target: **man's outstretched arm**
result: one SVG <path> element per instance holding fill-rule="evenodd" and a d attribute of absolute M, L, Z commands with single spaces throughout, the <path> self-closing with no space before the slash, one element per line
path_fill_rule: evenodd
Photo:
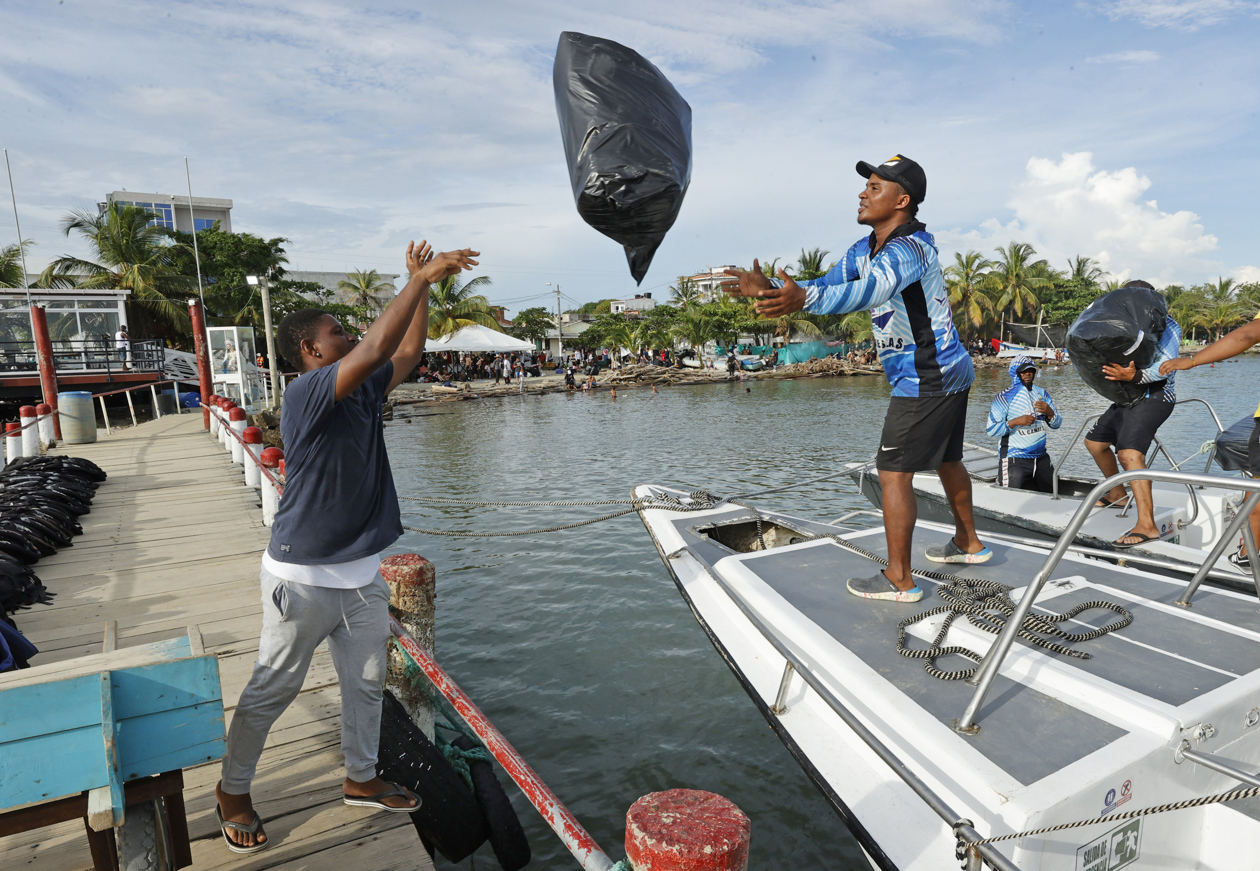
<path fill-rule="evenodd" d="M 432 255 L 428 244 L 423 241 L 417 246 L 410 242 L 407 251 L 407 267 L 410 277 L 408 283 L 369 328 L 360 342 L 339 362 L 335 398 L 338 402 L 350 395 L 376 371 L 395 355 L 412 325 L 421 300 L 427 300 L 429 285 L 478 264 L 474 258 L 480 254 L 469 249 Z"/>

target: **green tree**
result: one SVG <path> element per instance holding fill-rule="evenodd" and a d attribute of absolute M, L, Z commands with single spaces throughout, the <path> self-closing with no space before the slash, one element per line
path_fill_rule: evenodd
<path fill-rule="evenodd" d="M 675 285 L 669 288 L 671 295 L 671 302 L 679 307 L 684 309 L 701 303 L 703 295 L 697 282 L 692 278 L 685 276 L 679 276 Z"/>
<path fill-rule="evenodd" d="M 431 286 L 429 290 L 429 338 L 435 339 L 452 334 L 466 326 L 478 324 L 497 331 L 503 331 L 493 314 L 485 297 L 475 292 L 491 284 L 491 278 L 484 276 L 475 277 L 465 283 L 461 281 L 458 275 L 452 275 Z"/>
<path fill-rule="evenodd" d="M 703 349 L 706 343 L 714 338 L 713 319 L 700 308 L 691 308 L 683 311 L 671 328 L 671 335 L 675 338 L 684 342 L 695 351 L 698 358 L 703 360 Z"/>
<path fill-rule="evenodd" d="M 993 301 L 989 294 L 994 285 L 990 270 L 992 264 L 977 251 L 969 251 L 965 254 L 955 252 L 955 262 L 944 270 L 949 302 L 954 312 L 956 320 L 961 321 L 964 333 L 974 335 L 993 317 L 994 311 Z"/>
<path fill-rule="evenodd" d="M 337 289 L 345 295 L 347 304 L 353 307 L 363 307 L 370 313 L 379 313 L 394 297 L 395 285 L 381 277 L 377 270 L 355 270 L 348 273 L 346 278 L 338 282 Z"/>
<path fill-rule="evenodd" d="M 32 244 L 29 240 L 21 243 L 15 243 L 0 249 L 0 287 L 17 288 L 25 285 L 25 276 L 22 263 L 22 255 Z"/>
<path fill-rule="evenodd" d="M 1201 306 L 1195 322 L 1206 330 L 1212 337 L 1214 341 L 1239 324 L 1245 317 L 1237 302 L 1231 299 L 1220 300 L 1207 297 Z"/>
<path fill-rule="evenodd" d="M 995 250 L 998 256 L 992 265 L 991 274 L 997 296 L 996 308 L 1004 316 L 1010 310 L 1017 317 L 1022 317 L 1026 307 L 1034 311 L 1040 304 L 1035 291 L 1050 284 L 1050 280 L 1042 274 L 1039 265 L 1045 261 L 1034 261 L 1035 249 L 1029 243 L 1011 242 L 1004 248 L 1000 247 Z"/>
<path fill-rule="evenodd" d="M 196 237 L 207 315 L 210 323 L 251 326 L 260 331 L 263 327 L 261 287 L 247 283 L 247 276 L 257 276 L 267 280 L 274 318 L 278 320 L 289 312 L 306 306 L 306 300 L 301 296 L 303 283 L 318 288 L 317 284 L 291 282 L 284 278 L 287 261 L 284 245 L 288 240 L 282 237 L 266 239 L 246 233 L 226 233 L 217 222 L 214 226 L 197 232 Z M 198 267 L 194 254 L 192 234 L 173 232 L 173 236 L 182 246 L 173 266 L 195 286 Z"/>
<path fill-rule="evenodd" d="M 131 335 L 135 338 L 158 336 L 181 342 L 192 328 L 185 302 L 190 288 L 195 292 L 196 281 L 178 269 L 178 259 L 187 252 L 170 230 L 154 223 L 156 216 L 141 207 L 113 202 L 98 215 L 84 210 L 74 210 L 62 220 L 62 229 L 66 236 L 77 232 L 90 249 L 92 259 L 86 260 L 68 255 L 58 258 L 41 273 L 38 283 L 41 287 L 66 287 L 125 289 L 130 291 L 128 318 Z"/>
<path fill-rule="evenodd" d="M 797 271 L 794 277 L 798 280 L 812 280 L 826 275 L 830 268 L 824 265 L 825 257 L 831 252 L 824 249 L 816 248 L 809 250 L 802 249 L 797 265 Z"/>
<path fill-rule="evenodd" d="M 555 329 L 555 319 L 545 307 L 532 307 L 521 310 L 512 320 L 512 326 L 506 331 L 513 336 L 527 341 L 540 342 L 545 341 L 547 331 Z"/>
<path fill-rule="evenodd" d="M 869 310 L 862 310 L 845 315 L 841 325 L 844 332 L 850 342 L 859 343 L 871 340 L 874 334 L 873 321 Z"/>
<path fill-rule="evenodd" d="M 1091 284 L 1097 287 L 1107 274 L 1097 261 L 1087 256 L 1078 255 L 1068 261 L 1068 270 L 1067 279 L 1071 281 Z"/>

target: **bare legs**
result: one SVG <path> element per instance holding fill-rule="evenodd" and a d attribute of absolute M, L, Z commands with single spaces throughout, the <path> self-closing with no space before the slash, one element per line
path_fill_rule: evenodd
<path fill-rule="evenodd" d="M 1139 535 L 1158 539 L 1160 532 L 1154 521 L 1154 510 L 1152 486 L 1150 480 L 1133 480 L 1130 486 L 1137 509 L 1136 523 L 1131 531 L 1117 540 L 1117 544 L 1131 544 L 1140 543 Z M 1142 452 L 1130 449 L 1123 449 L 1118 452 L 1119 463 L 1110 443 L 1092 441 L 1087 439 L 1084 443 L 1105 478 L 1117 474 L 1121 465 L 1126 471 L 1146 469 L 1145 457 Z M 1118 486 L 1109 491 L 1108 499 L 1115 501 L 1124 497 L 1124 486 Z M 1252 517 L 1253 529 L 1257 524 L 1257 519 Z"/>
<path fill-rule="evenodd" d="M 892 584 L 903 591 L 917 585 L 910 572 L 913 530 L 917 517 L 917 506 L 913 489 L 913 473 L 879 470 L 879 477 L 882 493 L 883 517 L 890 562 L 884 574 Z M 956 524 L 955 543 L 968 553 L 976 553 L 984 548 L 975 531 L 972 507 L 972 491 L 970 477 L 961 461 L 943 463 L 938 471 Z"/>

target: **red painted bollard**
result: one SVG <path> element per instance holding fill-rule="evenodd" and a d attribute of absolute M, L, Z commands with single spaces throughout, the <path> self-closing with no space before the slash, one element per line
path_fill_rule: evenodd
<path fill-rule="evenodd" d="M 390 606 L 404 627 L 430 656 L 434 655 L 435 642 L 434 621 L 435 597 L 435 569 L 428 560 L 418 554 L 397 554 L 382 559 L 380 571 L 391 590 Z M 427 679 L 422 679 L 418 687 L 405 676 L 405 661 L 400 652 L 391 645 L 387 684 L 408 712 L 413 722 L 422 729 L 429 738 L 433 738 L 434 723 L 433 702 Z"/>
<path fill-rule="evenodd" d="M 219 422 L 218 413 L 218 402 L 219 398 L 217 394 L 211 394 L 206 399 L 203 405 L 210 434 L 217 438 L 219 434 L 218 431 Z"/>
<path fill-rule="evenodd" d="M 649 794 L 636 801 L 627 812 L 625 849 L 630 866 L 637 871 L 745 871 L 748 863 L 751 826 L 748 817 L 731 801 L 713 793 L 698 790 L 674 789 Z"/>
<path fill-rule="evenodd" d="M 17 422 L 9 422 L 5 424 L 5 460 L 6 464 L 22 456 L 21 424 Z"/>
<path fill-rule="evenodd" d="M 19 410 L 19 417 L 22 428 L 22 451 L 24 457 L 36 457 L 40 455 L 39 433 L 36 407 L 31 405 L 22 405 Z"/>
<path fill-rule="evenodd" d="M 257 489 L 261 486 L 262 477 L 259 465 L 261 453 L 263 449 L 263 434 L 260 428 L 252 426 L 244 429 L 241 434 L 244 445 L 244 451 L 248 453 L 244 458 L 244 470 L 245 486 Z"/>
<path fill-rule="evenodd" d="M 48 403 L 40 403 L 36 405 L 37 427 L 41 447 L 46 449 L 56 445 L 56 430 L 54 420 L 53 408 Z"/>
<path fill-rule="evenodd" d="M 229 413 L 229 426 L 232 432 L 227 435 L 233 462 L 237 464 L 244 464 L 244 457 L 242 443 L 239 437 L 247 426 L 247 415 L 244 409 L 238 407 L 232 409 Z M 237 438 L 232 437 L 232 433 L 236 434 Z"/>
<path fill-rule="evenodd" d="M 272 526 L 279 502 L 281 493 L 275 480 L 279 473 L 284 456 L 280 449 L 273 447 L 267 447 L 260 454 L 261 465 L 270 472 L 272 476 L 262 475 L 261 481 L 263 522 L 266 527 Z"/>

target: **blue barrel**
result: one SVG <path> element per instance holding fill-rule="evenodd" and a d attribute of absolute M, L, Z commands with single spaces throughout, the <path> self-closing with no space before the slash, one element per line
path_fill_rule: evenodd
<path fill-rule="evenodd" d="M 61 424 L 62 440 L 64 444 L 81 444 L 94 443 L 97 438 L 97 427 L 91 393 L 84 391 L 58 392 L 58 410 Z"/>

